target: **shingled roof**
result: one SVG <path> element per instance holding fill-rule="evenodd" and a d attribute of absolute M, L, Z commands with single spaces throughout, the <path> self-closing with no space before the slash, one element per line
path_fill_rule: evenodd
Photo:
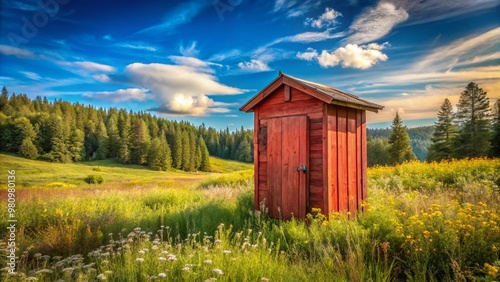
<path fill-rule="evenodd" d="M 377 112 L 385 107 L 362 99 L 356 96 L 334 88 L 330 86 L 309 81 L 284 74 L 280 71 L 279 76 L 240 108 L 240 111 L 251 112 L 255 106 L 261 102 L 266 97 L 283 84 L 285 84 L 302 91 L 321 100 L 326 103 L 361 109 Z"/>

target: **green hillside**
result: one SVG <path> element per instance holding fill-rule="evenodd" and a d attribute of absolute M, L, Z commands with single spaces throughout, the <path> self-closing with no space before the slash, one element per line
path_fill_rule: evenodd
<path fill-rule="evenodd" d="M 12 154 L 0 153 L 0 168 L 2 171 L 11 170 L 15 170 L 17 178 L 17 185 L 26 187 L 39 186 L 45 186 L 52 183 L 52 186 L 73 185 L 88 185 L 84 182 L 84 178 L 92 174 L 97 174 L 102 175 L 107 183 L 114 182 L 126 184 L 165 183 L 184 185 L 197 183 L 207 178 L 223 172 L 230 172 L 239 170 L 250 169 L 254 165 L 233 161 L 224 160 L 217 158 L 211 157 L 212 172 L 185 172 L 180 170 L 170 171 L 154 171 L 144 166 L 134 165 L 125 165 L 111 159 L 64 164 L 58 163 L 53 163 L 26 159 Z"/>

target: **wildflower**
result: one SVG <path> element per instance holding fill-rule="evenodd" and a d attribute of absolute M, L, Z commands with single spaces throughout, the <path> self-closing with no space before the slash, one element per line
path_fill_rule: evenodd
<path fill-rule="evenodd" d="M 494 278 L 498 275 L 499 269 L 499 267 L 497 266 L 491 265 L 488 263 L 484 263 L 484 268 L 485 268 L 488 275 Z"/>
<path fill-rule="evenodd" d="M 162 261 L 166 261 L 168 260 L 164 257 L 159 257 L 158 260 Z"/>
<path fill-rule="evenodd" d="M 106 281 L 107 279 L 107 277 L 103 274 L 99 274 L 97 277 L 98 280 L 102 281 Z"/>
<path fill-rule="evenodd" d="M 212 264 L 212 260 L 205 260 L 204 263 L 208 264 Z"/>
<path fill-rule="evenodd" d="M 188 271 L 191 269 L 189 267 L 185 266 L 185 267 L 181 269 L 184 271 Z"/>
<path fill-rule="evenodd" d="M 145 252 L 144 250 L 140 250 L 138 253 L 142 255 L 146 253 Z"/>
<path fill-rule="evenodd" d="M 35 272 L 36 275 L 48 273 L 49 274 L 53 272 L 52 270 L 46 269 L 42 269 Z"/>
<path fill-rule="evenodd" d="M 141 263 L 145 261 L 144 258 L 136 258 L 136 261 Z"/>
<path fill-rule="evenodd" d="M 160 273 L 159 272 L 158 277 L 163 278 L 167 276 L 166 273 Z"/>
<path fill-rule="evenodd" d="M 222 241 L 218 239 L 213 242 L 216 244 L 220 244 Z"/>
<path fill-rule="evenodd" d="M 498 248 L 494 245 L 493 244 L 491 249 L 493 252 L 497 252 L 498 250 Z"/>
<path fill-rule="evenodd" d="M 232 252 L 229 250 L 224 250 L 223 253 L 225 254 L 229 254 Z"/>
<path fill-rule="evenodd" d="M 168 261 L 176 261 L 177 259 L 177 257 L 175 255 L 171 254 L 169 254 L 167 258 Z"/>
<path fill-rule="evenodd" d="M 263 282 L 268 282 L 269 280 L 269 279 L 264 277 L 260 280 Z"/>
<path fill-rule="evenodd" d="M 223 275 L 224 274 L 222 270 L 218 269 L 213 269 L 213 272 L 219 275 Z"/>

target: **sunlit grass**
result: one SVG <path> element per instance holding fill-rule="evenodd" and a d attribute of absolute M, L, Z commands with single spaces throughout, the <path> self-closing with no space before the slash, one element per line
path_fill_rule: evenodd
<path fill-rule="evenodd" d="M 17 191 L 19 224 L 18 241 L 20 259 L 19 272 L 42 281 L 101 281 L 209 281 L 214 278 L 220 281 L 494 281 L 499 279 L 500 259 L 500 195 L 497 182 L 499 160 L 472 160 L 435 164 L 408 163 L 395 167 L 377 167 L 369 170 L 369 199 L 363 204 L 365 211 L 352 220 L 341 214 L 333 214 L 329 219 L 317 211 L 306 220 L 278 221 L 253 210 L 252 170 L 246 170 L 220 175 L 205 174 L 206 180 L 180 186 L 177 181 L 158 182 L 140 179 L 71 188 L 52 181 L 51 187 L 22 188 Z M 4 276 L 3 281 L 25 281 L 21 278 Z M 0 230 L 6 230 L 5 222 L 0 222 Z M 6 203 L 0 203 L 0 209 L 5 210 Z M 5 264 L 3 254 L 0 263 Z"/>

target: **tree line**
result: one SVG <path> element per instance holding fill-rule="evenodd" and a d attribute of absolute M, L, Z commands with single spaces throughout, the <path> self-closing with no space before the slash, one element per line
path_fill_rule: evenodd
<path fill-rule="evenodd" d="M 210 167 L 209 155 L 249 162 L 253 161 L 253 152 L 252 131 L 242 129 L 231 132 L 227 129 L 218 131 L 212 127 L 206 128 L 204 124 L 198 127 L 186 122 L 171 121 L 141 111 L 137 112 L 114 108 L 104 109 L 78 103 L 71 103 L 60 99 L 49 102 L 46 97 L 31 99 L 25 94 L 9 94 L 4 85 L 0 98 L 0 151 L 16 153 L 26 158 L 45 160 L 53 162 L 74 162 L 82 160 L 95 160 L 113 158 L 122 163 L 144 165 L 156 170 L 165 170 L 178 169 L 186 171 L 208 171 Z"/>
<path fill-rule="evenodd" d="M 459 102 L 456 106 L 456 112 L 453 111 L 453 107 L 449 99 L 445 99 L 437 115 L 438 120 L 432 128 L 432 132 L 428 131 L 429 127 L 425 127 L 409 130 L 402 124 L 401 118 L 397 112 L 390 130 L 372 130 L 368 132 L 370 137 L 367 142 L 368 150 L 368 165 L 392 165 L 410 160 L 415 159 L 415 153 L 419 153 L 419 160 L 435 161 L 479 157 L 500 157 L 500 99 L 491 107 L 486 93 L 476 83 L 470 82 L 461 94 Z M 427 156 L 424 160 L 421 156 L 422 148 L 418 147 L 428 143 Z M 412 142 L 409 141 L 409 132 L 413 132 Z M 421 145 L 415 146 L 414 142 Z M 428 140 L 430 134 L 430 144 Z M 389 131 L 390 135 L 386 137 Z"/>

